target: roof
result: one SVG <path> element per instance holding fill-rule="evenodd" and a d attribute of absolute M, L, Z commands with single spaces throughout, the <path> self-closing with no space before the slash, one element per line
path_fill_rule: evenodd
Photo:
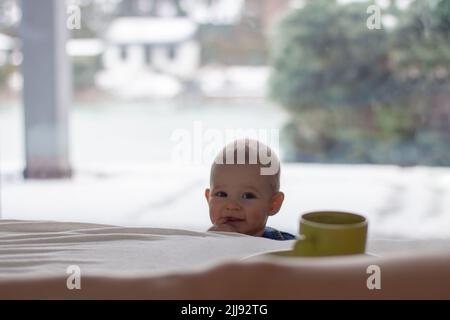
<path fill-rule="evenodd" d="M 110 42 L 120 44 L 169 44 L 181 42 L 190 38 L 197 32 L 197 26 L 194 22 L 187 18 L 174 17 L 166 18 L 132 17 L 114 19 L 106 33 L 106 39 Z"/>

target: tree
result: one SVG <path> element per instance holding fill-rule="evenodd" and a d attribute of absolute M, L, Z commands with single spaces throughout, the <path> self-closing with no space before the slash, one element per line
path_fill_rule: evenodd
<path fill-rule="evenodd" d="M 343 6 L 328 0 L 309 1 L 302 9 L 294 10 L 282 20 L 275 33 L 272 48 L 272 61 L 273 71 L 271 79 L 271 96 L 285 107 L 295 110 L 299 109 L 322 108 L 341 106 L 365 106 L 385 92 L 390 80 L 391 74 L 387 60 L 387 33 L 383 30 L 369 30 L 366 26 L 367 16 L 366 12 L 367 4 L 354 4 Z"/>
<path fill-rule="evenodd" d="M 391 1 L 391 7 L 383 10 L 383 15 L 395 22 L 391 27 L 371 30 L 366 25 L 367 14 L 366 10 L 373 2 L 340 4 L 335 1 L 315 0 L 305 2 L 304 6 L 289 13 L 280 22 L 274 33 L 271 50 L 271 62 L 273 70 L 270 81 L 270 96 L 291 112 L 292 118 L 284 131 L 291 146 L 291 160 L 353 162 L 402 163 L 412 164 L 416 163 L 450 165 L 450 149 L 442 146 L 450 143 L 450 57 L 450 0 L 412 1 L 409 8 L 403 9 L 393 6 L 397 1 Z M 435 151 L 438 155 L 429 157 Z"/>
<path fill-rule="evenodd" d="M 434 94 L 438 91 L 447 90 L 450 83 L 450 70 L 449 66 L 450 56 L 450 0 L 430 1 L 425 1 L 417 0 L 412 3 L 410 10 L 400 12 L 398 17 L 400 22 L 398 27 L 391 36 L 391 41 L 390 54 L 398 88 L 402 88 L 403 95 L 411 95 L 411 91 L 427 96 Z"/>

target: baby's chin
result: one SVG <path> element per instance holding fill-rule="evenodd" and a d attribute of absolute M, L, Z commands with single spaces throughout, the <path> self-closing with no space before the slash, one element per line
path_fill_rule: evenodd
<path fill-rule="evenodd" d="M 264 232 L 264 230 L 261 230 L 257 231 L 249 229 L 247 225 L 241 225 L 243 224 L 236 226 L 231 225 L 234 230 L 236 230 L 233 232 L 235 232 L 251 236 L 262 236 Z"/>
<path fill-rule="evenodd" d="M 230 232 L 239 232 L 237 229 L 232 226 L 228 224 L 216 224 L 212 226 L 208 231 L 213 231 Z"/>

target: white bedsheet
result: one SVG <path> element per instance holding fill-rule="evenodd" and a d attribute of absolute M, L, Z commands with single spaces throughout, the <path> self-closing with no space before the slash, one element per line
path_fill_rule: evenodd
<path fill-rule="evenodd" d="M 290 249 L 295 241 L 278 241 L 232 233 L 197 232 L 184 230 L 135 227 L 125 227 L 94 224 L 40 221 L 0 220 L 0 278 L 23 277 L 37 277 L 59 275 L 65 275 L 68 266 L 75 265 L 79 267 L 84 275 L 90 274 L 103 275 L 113 274 L 128 275 L 162 273 L 195 269 L 224 261 L 241 259 L 253 254 L 270 250 Z M 441 239 L 415 240 L 369 239 L 367 251 L 379 255 L 413 250 L 417 251 L 450 250 L 450 240 Z"/>
<path fill-rule="evenodd" d="M 29 276 L 36 277 L 65 274 L 67 267 L 71 265 L 79 266 L 83 274 L 129 274 L 178 271 L 188 268 L 200 267 L 225 260 L 241 258 L 260 251 L 290 248 L 293 241 L 277 241 L 238 234 L 195 232 L 185 230 L 111 226 L 94 224 L 35 221 L 0 220 L 0 277 Z"/>
<path fill-rule="evenodd" d="M 186 230 L 127 227 L 93 224 L 41 221 L 0 220 L 0 297 L 12 298 L 17 297 L 34 298 L 63 297 L 68 294 L 64 286 L 67 268 L 72 265 L 79 266 L 82 276 L 92 276 L 99 281 L 98 290 L 91 290 L 97 287 L 96 279 L 83 297 L 107 297 L 110 285 L 132 290 L 143 279 L 156 278 L 163 274 L 182 274 L 186 271 L 201 271 L 225 261 L 236 261 L 253 254 L 269 250 L 290 249 L 295 241 L 278 241 L 229 233 L 191 232 Z M 409 240 L 369 239 L 367 251 L 381 256 L 400 253 L 407 251 L 422 252 L 439 251 L 450 252 L 450 239 Z M 142 294 L 137 293 L 137 297 L 151 298 L 170 297 L 190 297 L 191 284 L 187 285 L 182 280 L 175 291 L 168 289 L 173 282 L 163 277 L 162 288 L 157 282 L 151 282 L 155 287 L 144 288 Z M 263 278 L 273 274 L 264 269 L 257 269 Z M 217 275 L 213 273 L 205 277 L 206 283 L 212 283 L 212 278 L 217 279 Z M 131 279 L 124 281 L 112 280 L 104 287 L 104 277 L 111 279 Z M 255 288 L 247 297 L 258 296 L 261 292 Z M 223 291 L 215 290 L 215 295 Z M 246 289 L 243 282 L 241 290 Z M 124 293 L 121 297 L 130 297 Z M 225 292 L 225 296 L 234 296 Z M 22 282 L 28 279 L 32 282 Z M 18 283 L 22 289 L 18 290 Z"/>

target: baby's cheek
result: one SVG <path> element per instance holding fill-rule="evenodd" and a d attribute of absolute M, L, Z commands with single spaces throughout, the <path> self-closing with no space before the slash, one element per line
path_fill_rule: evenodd
<path fill-rule="evenodd" d="M 267 217 L 268 213 L 267 213 L 265 208 L 257 208 L 251 212 L 251 219 L 254 223 L 255 224 L 263 224 L 265 221 Z"/>
<path fill-rule="evenodd" d="M 252 221 L 252 222 L 255 221 L 259 220 L 259 216 L 260 216 L 259 210 L 258 210 L 254 208 L 249 208 L 249 209 L 245 211 L 247 211 L 247 220 Z"/>
<path fill-rule="evenodd" d="M 211 208 L 210 211 L 210 217 L 213 223 L 215 223 L 218 219 L 219 221 L 220 216 L 220 213 L 218 209 L 216 208 Z"/>

